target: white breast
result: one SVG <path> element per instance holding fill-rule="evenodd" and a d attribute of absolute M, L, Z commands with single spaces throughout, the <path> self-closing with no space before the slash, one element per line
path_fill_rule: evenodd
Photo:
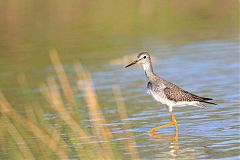
<path fill-rule="evenodd" d="M 151 90 L 148 90 L 148 94 L 149 92 L 155 100 L 161 103 L 169 106 L 173 106 L 177 104 L 173 101 L 169 100 L 168 100 L 166 96 L 165 96 L 163 92 L 162 93 L 160 92 L 157 93 Z"/>

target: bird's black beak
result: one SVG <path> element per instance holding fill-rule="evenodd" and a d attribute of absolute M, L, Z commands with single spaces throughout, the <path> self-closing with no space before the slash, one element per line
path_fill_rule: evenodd
<path fill-rule="evenodd" d="M 126 66 L 124 67 L 126 68 L 135 64 L 140 60 L 136 60 Z"/>

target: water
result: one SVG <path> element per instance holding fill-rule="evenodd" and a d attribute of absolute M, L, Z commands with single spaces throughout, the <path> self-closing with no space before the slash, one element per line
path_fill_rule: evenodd
<path fill-rule="evenodd" d="M 231 160 L 240 159 L 239 149 L 240 125 L 239 115 L 240 89 L 240 66 L 238 30 L 238 5 L 233 1 L 205 1 L 180 3 L 176 1 L 156 1 L 147 3 L 138 0 L 126 3 L 111 0 L 104 2 L 97 0 L 93 2 L 83 1 L 78 2 L 74 1 L 64 2 L 59 1 L 27 3 L 14 1 L 0 2 L 0 56 L 0 89 L 20 115 L 32 118 L 27 114 L 33 111 L 27 107 L 31 104 L 39 116 L 34 122 L 40 126 L 51 124 L 45 131 L 50 131 L 54 128 L 61 130 L 60 137 L 66 141 L 64 147 L 71 151 L 70 155 L 72 159 L 86 158 L 90 155 L 86 152 L 79 156 L 78 152 L 81 148 L 75 134 L 69 134 L 66 124 L 61 124 L 61 117 L 55 114 L 40 93 L 39 86 L 49 75 L 55 76 L 54 70 L 49 59 L 49 50 L 54 49 L 58 51 L 68 77 L 69 77 L 74 91 L 77 91 L 75 71 L 73 65 L 76 61 L 80 61 L 86 69 L 91 72 L 100 107 L 107 124 L 114 138 L 106 143 L 112 144 L 114 150 L 120 159 L 130 159 L 131 154 L 126 148 L 126 140 L 131 140 L 136 148 L 140 159 L 227 159 Z M 153 64 L 155 73 L 189 91 L 201 96 L 213 98 L 217 106 L 210 105 L 206 108 L 201 108 L 190 106 L 174 108 L 174 113 L 179 125 L 178 141 L 174 141 L 175 135 L 174 126 L 158 130 L 156 137 L 149 136 L 147 131 L 153 127 L 169 123 L 170 119 L 168 109 L 154 100 L 146 92 L 146 78 L 140 65 L 125 69 L 124 66 L 133 60 L 140 51 L 148 51 L 154 58 Z M 18 146 L 22 147 L 24 143 L 14 143 L 14 139 L 4 126 L 4 121 L 0 121 L 0 141 L 3 147 L 0 147 L 0 159 L 24 159 Z M 12 121 L 23 137 L 36 159 L 45 159 L 48 155 L 50 159 L 56 159 L 56 155 L 49 150 L 45 151 L 48 146 L 39 149 L 39 144 L 34 143 L 38 138 L 22 128 L 12 116 Z M 68 113 L 79 118 L 77 122 L 87 130 L 91 127 L 86 104 L 82 100 L 85 95 L 77 92 L 74 96 L 78 109 L 78 113 Z M 124 102 L 127 108 L 127 118 L 121 120 L 114 97 L 113 88 L 116 84 L 120 86 Z M 124 128 L 124 124 L 128 124 L 129 128 Z"/>
<path fill-rule="evenodd" d="M 132 126 L 129 132 L 133 132 L 136 139 L 140 157 L 149 159 L 154 158 L 167 159 L 165 158 L 173 159 L 177 158 L 182 159 L 222 159 L 226 158 L 233 159 L 238 159 L 239 145 L 239 81 L 238 42 L 231 40 L 216 41 L 215 40 L 189 44 L 182 46 L 172 48 L 164 46 L 156 49 L 153 54 L 156 58 L 154 64 L 154 68 L 157 73 L 166 79 L 177 84 L 183 88 L 199 95 L 214 98 L 218 106 L 209 106 L 205 109 L 191 106 L 178 108 L 174 108 L 176 118 L 179 123 L 179 143 L 171 142 L 171 138 L 174 137 L 174 127 L 166 129 L 159 130 L 159 138 L 151 138 L 146 132 L 152 127 L 168 123 L 170 120 L 168 111 L 163 105 L 159 104 L 146 94 L 146 89 L 145 76 L 142 69 L 136 67 L 129 69 L 124 69 L 120 66 L 116 67 L 107 65 L 106 67 L 110 76 L 103 75 L 98 72 L 94 74 L 96 89 L 100 91 L 105 90 L 99 86 L 108 86 L 115 83 L 121 84 L 124 99 L 127 104 L 127 108 L 129 117 L 128 120 Z M 121 135 L 123 131 L 117 126 L 112 129 Z M 169 55 L 171 51 L 171 56 L 164 56 L 165 54 Z M 113 102 L 110 99 L 105 101 Z"/>
<path fill-rule="evenodd" d="M 117 145 L 124 158 L 130 157 L 128 153 L 124 150 L 123 139 L 126 138 L 126 133 L 132 133 L 135 141 L 140 159 L 226 159 L 239 159 L 239 121 L 239 102 L 240 98 L 239 87 L 239 64 L 238 41 L 234 40 L 216 40 L 191 43 L 175 47 L 171 46 L 164 46 L 156 47 L 151 53 L 155 58 L 154 65 L 154 69 L 157 74 L 189 91 L 202 96 L 213 98 L 218 105 L 205 108 L 201 108 L 190 106 L 174 108 L 175 116 L 179 124 L 179 131 L 178 142 L 173 141 L 175 134 L 174 127 L 171 127 L 159 130 L 156 138 L 149 136 L 147 132 L 150 128 L 171 122 L 167 108 L 152 99 L 146 92 L 146 79 L 143 71 L 141 67 L 124 68 L 124 64 L 120 65 L 114 65 L 110 63 L 105 63 L 100 66 L 99 71 L 92 72 L 92 76 L 104 116 L 107 120 L 107 124 L 116 139 L 109 143 Z M 112 86 L 115 84 L 119 84 L 121 88 L 124 100 L 126 104 L 128 117 L 124 122 L 130 124 L 130 128 L 126 130 L 123 129 L 123 122 L 119 119 L 116 104 L 113 97 Z M 13 89 L 19 93 L 13 93 L 20 96 L 19 99 L 23 98 L 21 94 L 38 94 L 35 89 L 23 91 L 21 88 Z M 43 120 L 48 120 L 55 119 L 57 116 L 45 113 Z M 88 118 L 83 115 L 85 119 L 81 122 L 85 127 L 89 126 Z M 73 74 L 73 67 L 65 66 L 69 75 Z M 28 99 L 17 101 L 15 103 L 27 104 Z M 50 68 L 48 72 L 53 72 Z M 85 110 L 83 105 L 81 109 Z"/>

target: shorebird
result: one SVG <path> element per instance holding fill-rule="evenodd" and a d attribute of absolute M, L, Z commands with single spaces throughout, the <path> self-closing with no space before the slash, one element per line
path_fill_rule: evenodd
<path fill-rule="evenodd" d="M 175 118 L 173 112 L 173 107 L 180 106 L 186 106 L 188 105 L 201 107 L 205 107 L 206 104 L 211 104 L 216 105 L 214 102 L 208 102 L 214 99 L 199 96 L 191 93 L 182 89 L 176 85 L 162 78 L 154 73 L 153 70 L 150 54 L 146 52 L 141 52 L 143 53 L 139 53 L 136 60 L 124 67 L 126 68 L 140 62 L 145 72 L 146 77 L 149 81 L 147 84 L 148 93 L 157 101 L 168 106 L 168 109 L 170 113 L 171 119 L 171 123 L 156 127 L 153 128 L 148 131 L 151 133 L 157 131 L 158 129 L 170 126 L 175 126 L 175 130 L 177 133 L 178 129 L 178 123 Z"/>

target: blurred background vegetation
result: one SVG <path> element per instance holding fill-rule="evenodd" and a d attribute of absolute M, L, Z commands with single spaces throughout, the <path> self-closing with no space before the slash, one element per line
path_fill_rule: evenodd
<path fill-rule="evenodd" d="M 218 39 L 238 36 L 239 4 L 237 0 L 184 0 L 176 1 L 154 0 L 150 2 L 146 0 L 120 1 L 113 0 L 107 0 L 103 1 L 99 0 L 90 1 L 82 0 L 78 1 L 72 0 L 67 1 L 51 0 L 36 1 L 34 0 L 9 0 L 0 2 L 0 64 L 0 70 L 3 76 L 0 76 L 0 88 L 5 89 L 16 84 L 16 79 L 10 75 L 24 72 L 27 76 L 31 75 L 33 82 L 42 81 L 46 75 L 42 70 L 51 64 L 48 58 L 49 50 L 53 48 L 58 50 L 65 63 L 71 63 L 78 58 L 84 65 L 92 66 L 95 71 L 100 65 L 120 56 L 145 50 L 151 51 L 158 44 L 177 45 L 189 42 L 211 39 Z"/>
<path fill-rule="evenodd" d="M 72 0 L 67 1 L 51 0 L 36 1 L 32 0 L 11 0 L 0 2 L 0 31 L 1 35 L 0 39 L 1 55 L 1 70 L 7 70 L 12 69 L 7 65 L 10 61 L 18 66 L 19 71 L 26 70 L 33 67 L 42 67 L 48 64 L 47 56 L 49 49 L 56 48 L 67 63 L 77 58 L 81 59 L 83 64 L 97 64 L 109 61 L 109 59 L 118 57 L 122 54 L 127 54 L 125 50 L 146 50 L 151 48 L 151 42 L 161 42 L 172 45 L 176 45 L 182 43 L 206 39 L 223 38 L 237 36 L 238 31 L 239 9 L 238 0 L 199 0 L 195 1 L 187 0 L 174 1 L 154 0 L 150 2 L 145 0 L 120 1 L 108 0 L 103 1 L 99 0 L 90 1 L 82 0 L 78 1 Z M 94 63 L 91 58 L 95 58 Z"/>

